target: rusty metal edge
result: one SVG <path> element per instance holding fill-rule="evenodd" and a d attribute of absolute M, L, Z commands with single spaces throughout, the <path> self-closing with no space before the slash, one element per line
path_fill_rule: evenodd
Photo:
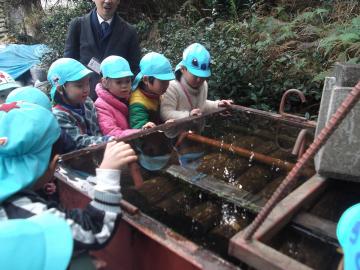
<path fill-rule="evenodd" d="M 123 141 L 125 142 L 158 132 L 163 132 L 175 127 L 179 125 L 188 123 L 205 118 L 210 115 L 214 115 L 222 113 L 230 109 L 230 110 L 241 111 L 247 113 L 252 113 L 275 121 L 282 122 L 294 126 L 304 128 L 316 128 L 316 122 L 312 121 L 304 120 L 300 120 L 296 118 L 285 117 L 279 114 L 259 110 L 251 108 L 238 105 L 232 105 L 228 108 L 220 108 L 215 111 L 202 114 L 201 116 L 193 116 L 176 120 L 174 122 L 166 123 L 162 124 L 150 129 L 145 130 L 141 130 L 137 133 L 126 136 L 116 141 Z M 60 156 L 60 161 L 65 161 L 75 157 L 78 157 L 105 148 L 106 143 L 102 143 L 97 145 L 88 147 L 65 154 Z"/>
<path fill-rule="evenodd" d="M 241 237 L 236 241 L 231 240 L 229 246 L 229 254 L 235 257 L 253 267 L 260 270 L 301 270 L 310 270 L 313 269 L 291 258 L 266 245 L 257 240 L 253 239 L 249 241 L 247 241 Z"/>
<path fill-rule="evenodd" d="M 126 201 L 124 201 L 137 209 L 136 213 L 128 213 L 126 210 L 123 214 L 122 219 L 131 226 L 139 231 L 148 237 L 183 258 L 187 261 L 200 269 L 219 270 L 235 270 L 240 268 L 226 261 L 212 252 L 201 247 L 173 231 L 164 225 L 143 213 L 136 207 Z M 64 184 L 70 186 L 74 191 L 79 193 L 91 200 L 87 193 L 80 190 L 68 181 L 59 173 L 55 171 L 55 177 Z"/>

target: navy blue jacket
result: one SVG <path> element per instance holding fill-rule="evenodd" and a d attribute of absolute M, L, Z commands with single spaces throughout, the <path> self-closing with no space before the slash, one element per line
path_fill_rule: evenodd
<path fill-rule="evenodd" d="M 106 34 L 105 37 L 101 37 L 101 28 L 96 16 L 96 8 L 89 13 L 82 17 L 77 17 L 71 21 L 68 30 L 65 46 L 64 57 L 73 58 L 80 61 L 82 64 L 87 65 L 93 56 L 100 62 L 108 56 L 113 55 L 121 56 L 128 60 L 131 69 L 134 74 L 137 74 L 139 70 L 139 63 L 141 55 L 137 33 L 135 27 L 131 25 L 117 15 L 115 15 L 109 29 L 109 33 Z M 91 91 L 90 96 L 94 101 L 96 98 L 95 87 L 101 77 L 97 74 L 93 74 L 91 80 Z"/>

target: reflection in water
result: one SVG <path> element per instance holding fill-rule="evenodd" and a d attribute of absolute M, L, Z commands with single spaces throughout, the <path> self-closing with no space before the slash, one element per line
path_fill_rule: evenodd
<path fill-rule="evenodd" d="M 144 212 L 194 241 L 220 254 L 228 259 L 227 254 L 228 241 L 235 234 L 246 227 L 252 220 L 257 211 L 276 188 L 284 177 L 287 172 L 273 164 L 265 164 L 258 161 L 253 153 L 259 153 L 272 158 L 278 158 L 286 162 L 294 163 L 297 158 L 290 153 L 279 148 L 279 144 L 284 147 L 293 145 L 301 128 L 291 127 L 278 129 L 276 122 L 251 114 L 234 111 L 231 117 L 213 115 L 205 120 L 179 125 L 173 128 L 131 140 L 130 143 L 137 152 L 145 181 L 141 188 L 136 189 L 126 177 L 122 177 L 122 192 L 125 199 L 137 206 Z M 180 140 L 181 134 L 189 131 L 207 138 L 215 140 L 221 145 L 227 144 L 231 146 L 226 150 L 197 142 L 185 137 Z M 102 154 L 91 152 L 88 156 L 86 163 L 82 160 L 74 159 L 69 162 L 73 168 L 81 168 L 86 171 L 102 158 Z M 235 146 L 250 152 L 249 156 L 241 156 L 232 150 Z M 168 171 L 170 167 L 175 172 L 179 172 L 176 176 Z M 282 134 L 276 134 L 280 129 Z"/>

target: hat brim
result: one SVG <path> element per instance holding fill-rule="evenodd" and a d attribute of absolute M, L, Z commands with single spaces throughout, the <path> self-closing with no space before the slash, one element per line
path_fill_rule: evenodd
<path fill-rule="evenodd" d="M 159 74 L 152 76 L 155 77 L 157 79 L 162 80 L 166 80 L 164 81 L 168 80 L 168 81 L 176 79 L 175 78 L 175 76 L 173 72 L 164 74 Z"/>
<path fill-rule="evenodd" d="M 210 70 L 206 70 L 196 69 L 192 67 L 186 67 L 187 69 L 191 74 L 201 78 L 207 78 L 211 76 L 211 72 Z"/>
<path fill-rule="evenodd" d="M 114 79 L 128 77 L 132 77 L 134 74 L 130 71 L 125 71 L 123 72 L 118 72 L 111 74 L 105 75 L 103 76 L 109 78 Z"/>
<path fill-rule="evenodd" d="M 46 252 L 45 265 L 44 269 L 50 269 L 59 270 L 66 269 L 70 261 L 73 249 L 73 242 L 72 233 L 70 227 L 66 222 L 66 221 L 54 215 L 48 213 L 32 217 L 31 221 L 39 226 L 43 229 L 46 246 Z"/>
<path fill-rule="evenodd" d="M 13 88 L 18 88 L 22 86 L 18 83 L 14 82 L 9 82 L 11 83 L 7 83 L 1 86 L 0 87 L 0 92 L 3 91 Z"/>
<path fill-rule="evenodd" d="M 67 77 L 67 82 L 70 82 L 77 81 L 93 73 L 94 72 L 90 70 L 85 68 L 86 69 L 84 69 L 79 72 L 77 72 L 68 78 Z"/>
<path fill-rule="evenodd" d="M 359 217 L 360 213 L 360 203 L 359 203 L 355 205 L 354 205 L 346 210 L 341 217 L 338 223 L 336 233 L 339 242 L 344 249 L 345 244 L 346 246 L 346 241 L 348 237 L 348 234 L 351 232 L 349 226 L 352 222 L 355 217 Z"/>

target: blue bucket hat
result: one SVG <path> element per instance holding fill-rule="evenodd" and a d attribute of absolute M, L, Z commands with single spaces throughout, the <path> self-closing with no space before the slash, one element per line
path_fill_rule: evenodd
<path fill-rule="evenodd" d="M 31 86 L 27 86 L 25 87 L 21 87 L 14 90 L 9 94 L 6 100 L 6 103 L 25 101 L 26 102 L 35 104 L 39 105 L 48 110 L 51 111 L 51 104 L 50 100 L 46 94 L 44 92 L 37 88 Z"/>
<path fill-rule="evenodd" d="M 0 71 L 0 92 L 3 91 L 11 89 L 20 87 L 21 85 L 17 82 L 7 73 L 3 71 Z"/>
<path fill-rule="evenodd" d="M 354 205 L 346 210 L 342 215 L 338 223 L 336 232 L 338 240 L 344 252 L 344 270 L 351 269 L 357 269 L 359 265 L 358 264 L 357 255 L 360 251 L 360 238 L 358 237 L 360 232 L 360 202 L 359 204 Z"/>
<path fill-rule="evenodd" d="M 211 72 L 210 67 L 211 59 L 210 54 L 204 46 L 198 43 L 193 43 L 184 50 L 183 55 L 182 61 L 177 65 L 175 71 L 179 70 L 183 66 L 192 74 L 198 77 L 206 78 L 211 76 Z"/>
<path fill-rule="evenodd" d="M 68 82 L 77 81 L 87 76 L 93 72 L 88 69 L 82 64 L 78 61 L 74 59 L 70 58 L 60 58 L 51 64 L 50 69 L 49 67 L 47 78 L 50 83 L 52 87 L 50 93 L 51 99 L 54 99 L 55 94 L 57 86 L 61 86 Z"/>
<path fill-rule="evenodd" d="M 65 220 L 49 213 L 38 215 L 25 219 L 14 219 L 0 222 L 0 260 L 2 269 L 31 269 L 54 270 L 64 270 L 68 265 L 71 258 L 73 247 L 73 242 L 72 233 L 70 227 Z"/>
<path fill-rule="evenodd" d="M 170 62 L 164 55 L 154 52 L 152 52 L 147 54 L 141 59 L 140 64 L 140 71 L 136 77 L 133 83 L 132 88 L 133 92 L 137 88 L 143 76 L 152 76 L 160 80 L 174 80 L 175 78 Z"/>
<path fill-rule="evenodd" d="M 5 103 L 0 106 L 0 203 L 12 195 L 34 183 L 47 169 L 53 145 L 60 135 L 60 129 L 57 121 L 52 113 L 48 110 L 38 105 L 25 102 L 14 102 L 12 103 Z"/>
<path fill-rule="evenodd" d="M 119 56 L 109 56 L 103 60 L 100 66 L 101 74 L 102 72 L 103 77 L 108 78 L 116 79 L 117 78 L 131 77 L 134 75 L 131 71 L 128 61 L 124 58 Z"/>

